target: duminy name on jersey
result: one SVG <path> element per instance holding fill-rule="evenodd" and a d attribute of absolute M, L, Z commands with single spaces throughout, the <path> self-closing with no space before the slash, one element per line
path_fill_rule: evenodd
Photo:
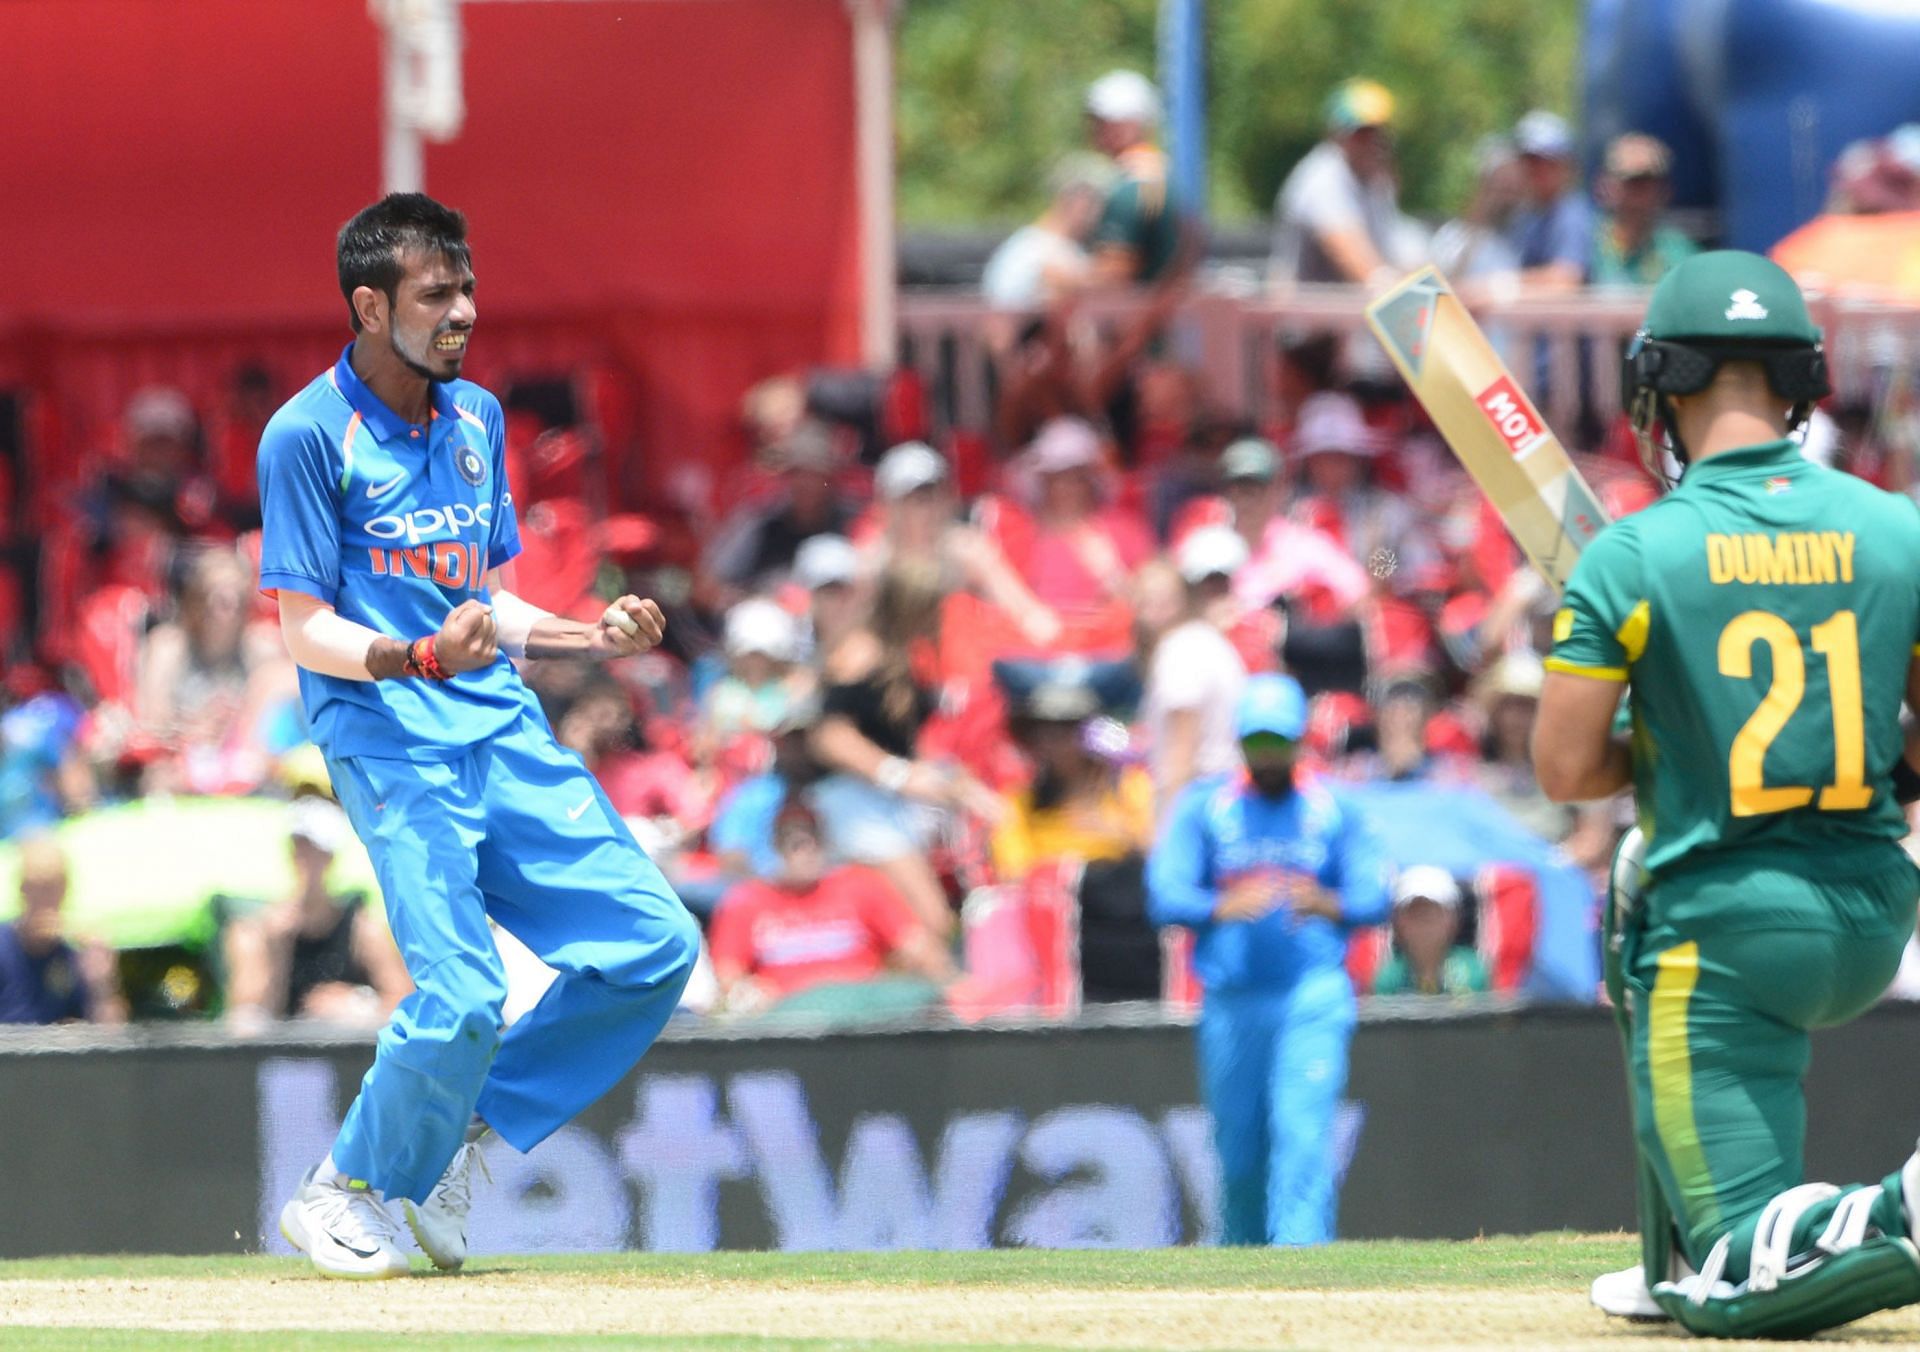
<path fill-rule="evenodd" d="M 1828 531 L 1800 531 L 1775 533 L 1707 534 L 1708 570 L 1713 583 L 1810 585 L 1853 582 L 1854 532 Z"/>

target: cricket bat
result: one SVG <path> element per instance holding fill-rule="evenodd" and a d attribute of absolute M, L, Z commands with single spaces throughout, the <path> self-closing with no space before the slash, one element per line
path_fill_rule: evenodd
<path fill-rule="evenodd" d="M 1590 488 L 1441 273 L 1430 266 L 1417 271 L 1367 306 L 1364 317 L 1464 468 L 1492 502 L 1517 544 L 1557 593 L 1563 590 L 1583 549 L 1609 522 Z"/>

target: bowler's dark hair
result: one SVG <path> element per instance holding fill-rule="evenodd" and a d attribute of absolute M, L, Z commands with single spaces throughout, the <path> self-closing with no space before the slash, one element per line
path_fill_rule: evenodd
<path fill-rule="evenodd" d="M 393 193 L 362 210 L 342 227 L 337 238 L 337 268 L 341 293 L 348 302 L 352 327 L 357 333 L 362 325 L 352 302 L 353 292 L 362 285 L 381 291 L 393 302 L 405 271 L 403 256 L 410 250 L 437 256 L 461 267 L 472 267 L 465 215 L 420 193 Z"/>

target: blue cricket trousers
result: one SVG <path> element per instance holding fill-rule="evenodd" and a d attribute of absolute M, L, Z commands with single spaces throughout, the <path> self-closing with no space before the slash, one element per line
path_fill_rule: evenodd
<path fill-rule="evenodd" d="M 393 1198 L 425 1199 L 451 1160 L 475 1111 L 511 1146 L 526 1152 L 612 1087 L 651 1044 L 674 1009 L 698 956 L 699 930 L 576 754 L 559 747 L 542 718 L 530 714 L 494 738 L 442 763 L 356 756 L 329 760 L 335 790 L 373 861 L 395 938 L 416 987 L 379 1036 L 376 1057 L 332 1147 L 336 1166 Z M 502 1037 L 505 972 L 486 924 L 489 915 L 560 973 L 542 999 Z"/>
<path fill-rule="evenodd" d="M 1311 970 L 1290 987 L 1278 989 L 1206 991 L 1199 1020 L 1197 1046 L 1202 1092 L 1213 1119 L 1216 1149 L 1221 1167 L 1223 1242 L 1236 1245 L 1307 1245 L 1331 1242 L 1335 1233 L 1337 1198 L 1332 1138 L 1335 1116 L 1346 1083 L 1349 1047 L 1357 1016 L 1355 997 L 1344 969 Z"/>

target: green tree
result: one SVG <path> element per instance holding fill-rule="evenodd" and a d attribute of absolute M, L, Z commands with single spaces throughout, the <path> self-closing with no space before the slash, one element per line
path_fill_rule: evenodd
<path fill-rule="evenodd" d="M 1484 134 L 1509 129 L 1521 113 L 1536 105 L 1569 114 L 1575 91 L 1580 0 L 1216 0 L 1210 47 L 1215 208 L 1228 216 L 1268 212 L 1287 170 L 1322 136 L 1325 96 L 1343 79 L 1360 74 L 1379 80 L 1395 94 L 1402 206 L 1417 213 L 1441 217 L 1459 208 L 1472 184 L 1474 143 Z"/>
<path fill-rule="evenodd" d="M 1574 100 L 1580 0 L 1211 0 L 1209 20 L 1212 209 L 1225 220 L 1264 216 L 1286 171 L 1321 136 L 1324 97 L 1340 80 L 1359 73 L 1378 79 L 1397 95 L 1403 205 L 1437 217 L 1455 210 L 1472 182 L 1472 144 L 1485 132 L 1505 129 L 1529 106 L 1568 112 Z M 1046 171 L 1062 154 L 1084 146 L 1081 101 L 1090 80 L 1119 65 L 1154 73 L 1156 0 L 905 0 L 899 31 L 897 70 L 898 208 L 906 225 L 1007 225 L 1029 217 L 1043 205 Z"/>
<path fill-rule="evenodd" d="M 1109 69 L 1126 65 L 1153 75 L 1156 0 L 905 0 L 898 39 L 896 123 L 899 214 L 907 225 L 1012 224 L 1034 215 L 1043 203 L 1047 170 L 1064 153 L 1086 147 L 1081 105 L 1087 84 Z"/>

